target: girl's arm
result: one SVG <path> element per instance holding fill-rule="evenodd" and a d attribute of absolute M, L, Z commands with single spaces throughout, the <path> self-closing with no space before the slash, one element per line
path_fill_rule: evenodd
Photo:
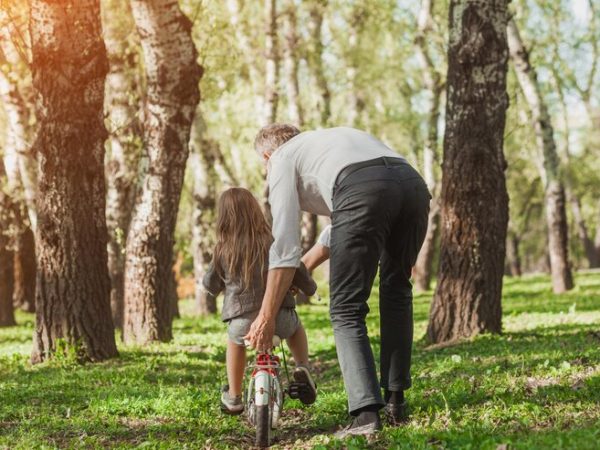
<path fill-rule="evenodd" d="M 213 260 L 210 264 L 203 278 L 202 282 L 205 289 L 212 295 L 216 297 L 220 292 L 224 290 L 224 282 L 217 272 L 215 266 L 215 261 Z"/>
<path fill-rule="evenodd" d="M 318 239 L 318 242 L 302 257 L 302 261 L 310 273 L 317 267 L 328 259 L 330 255 L 329 246 L 330 248 L 330 243 L 331 225 L 328 225 L 322 232 Z"/>
<path fill-rule="evenodd" d="M 301 262 L 299 267 L 297 268 L 292 282 L 292 286 L 297 288 L 305 294 L 305 295 L 310 296 L 314 295 L 317 289 L 317 285 L 311 276 L 304 263 Z"/>

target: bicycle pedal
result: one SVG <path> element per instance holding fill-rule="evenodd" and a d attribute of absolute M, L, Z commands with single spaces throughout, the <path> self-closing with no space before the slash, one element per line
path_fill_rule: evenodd
<path fill-rule="evenodd" d="M 287 390 L 288 392 L 289 397 L 293 399 L 299 399 L 302 393 L 306 392 L 308 390 L 308 386 L 304 383 L 303 383 L 294 382 L 290 383 Z"/>

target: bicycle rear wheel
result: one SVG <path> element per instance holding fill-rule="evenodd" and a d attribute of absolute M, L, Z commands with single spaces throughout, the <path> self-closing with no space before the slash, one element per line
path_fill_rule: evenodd
<path fill-rule="evenodd" d="M 270 446 L 271 434 L 271 430 L 269 414 L 269 405 L 263 405 L 261 406 L 256 406 L 255 416 L 256 426 L 256 446 L 264 448 Z"/>
<path fill-rule="evenodd" d="M 256 429 L 256 446 L 261 447 L 269 447 L 271 442 L 271 405 L 272 401 L 271 396 L 271 375 L 266 371 L 261 371 L 255 376 L 254 385 L 255 394 L 254 415 L 254 422 Z"/>

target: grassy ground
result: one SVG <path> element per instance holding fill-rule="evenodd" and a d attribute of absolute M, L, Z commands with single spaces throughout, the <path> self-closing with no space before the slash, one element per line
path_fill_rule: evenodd
<path fill-rule="evenodd" d="M 386 428 L 372 443 L 359 438 L 342 442 L 332 439 L 330 433 L 346 420 L 346 404 L 325 302 L 299 310 L 309 333 L 319 386 L 318 403 L 308 408 L 295 401 L 286 401 L 284 427 L 278 432 L 277 448 L 492 448 L 598 448 L 600 440 L 600 273 L 579 274 L 576 289 L 566 295 L 552 295 L 547 277 L 532 277 L 506 281 L 503 306 L 505 333 L 501 336 L 483 336 L 449 347 L 432 349 L 417 340 L 413 360 L 414 387 L 407 394 L 412 407 L 411 421 L 401 428 Z M 121 358 L 103 363 L 78 366 L 67 358 L 36 366 L 29 365 L 33 316 L 18 314 L 19 327 L 0 329 L 0 448 L 20 449 L 39 448 L 246 448 L 252 445 L 252 430 L 240 418 L 224 417 L 218 411 L 218 389 L 224 381 L 224 327 L 217 318 L 199 319 L 186 315 L 175 323 L 175 342 L 143 348 L 121 348 Z M 416 338 L 424 335 L 431 294 L 415 298 Z M 369 323 L 375 352 L 379 345 L 376 301 L 372 301 Z M 191 309 L 191 302 L 183 302 L 183 309 Z"/>

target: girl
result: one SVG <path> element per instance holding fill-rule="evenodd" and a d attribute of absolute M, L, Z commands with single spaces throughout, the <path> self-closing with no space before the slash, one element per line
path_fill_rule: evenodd
<path fill-rule="evenodd" d="M 261 307 L 265 287 L 269 250 L 272 240 L 271 231 L 258 202 L 249 190 L 241 188 L 231 188 L 223 193 L 218 201 L 217 232 L 217 241 L 214 251 L 213 260 L 203 279 L 203 284 L 207 291 L 215 296 L 224 291 L 222 318 L 228 325 L 228 338 L 226 358 L 228 385 L 224 386 L 221 398 L 221 410 L 228 414 L 239 414 L 243 412 L 244 406 L 242 400 L 242 382 L 246 360 L 246 356 L 243 338 L 248 332 Z M 278 312 L 275 334 L 286 340 L 297 365 L 293 375 L 296 382 L 305 384 L 306 389 L 301 389 L 300 401 L 308 405 L 316 400 L 316 387 L 307 368 L 308 362 L 308 347 L 306 333 L 295 310 L 295 299 L 288 291 Z M 302 263 L 294 278 L 293 285 L 308 295 L 313 295 L 317 286 Z"/>

